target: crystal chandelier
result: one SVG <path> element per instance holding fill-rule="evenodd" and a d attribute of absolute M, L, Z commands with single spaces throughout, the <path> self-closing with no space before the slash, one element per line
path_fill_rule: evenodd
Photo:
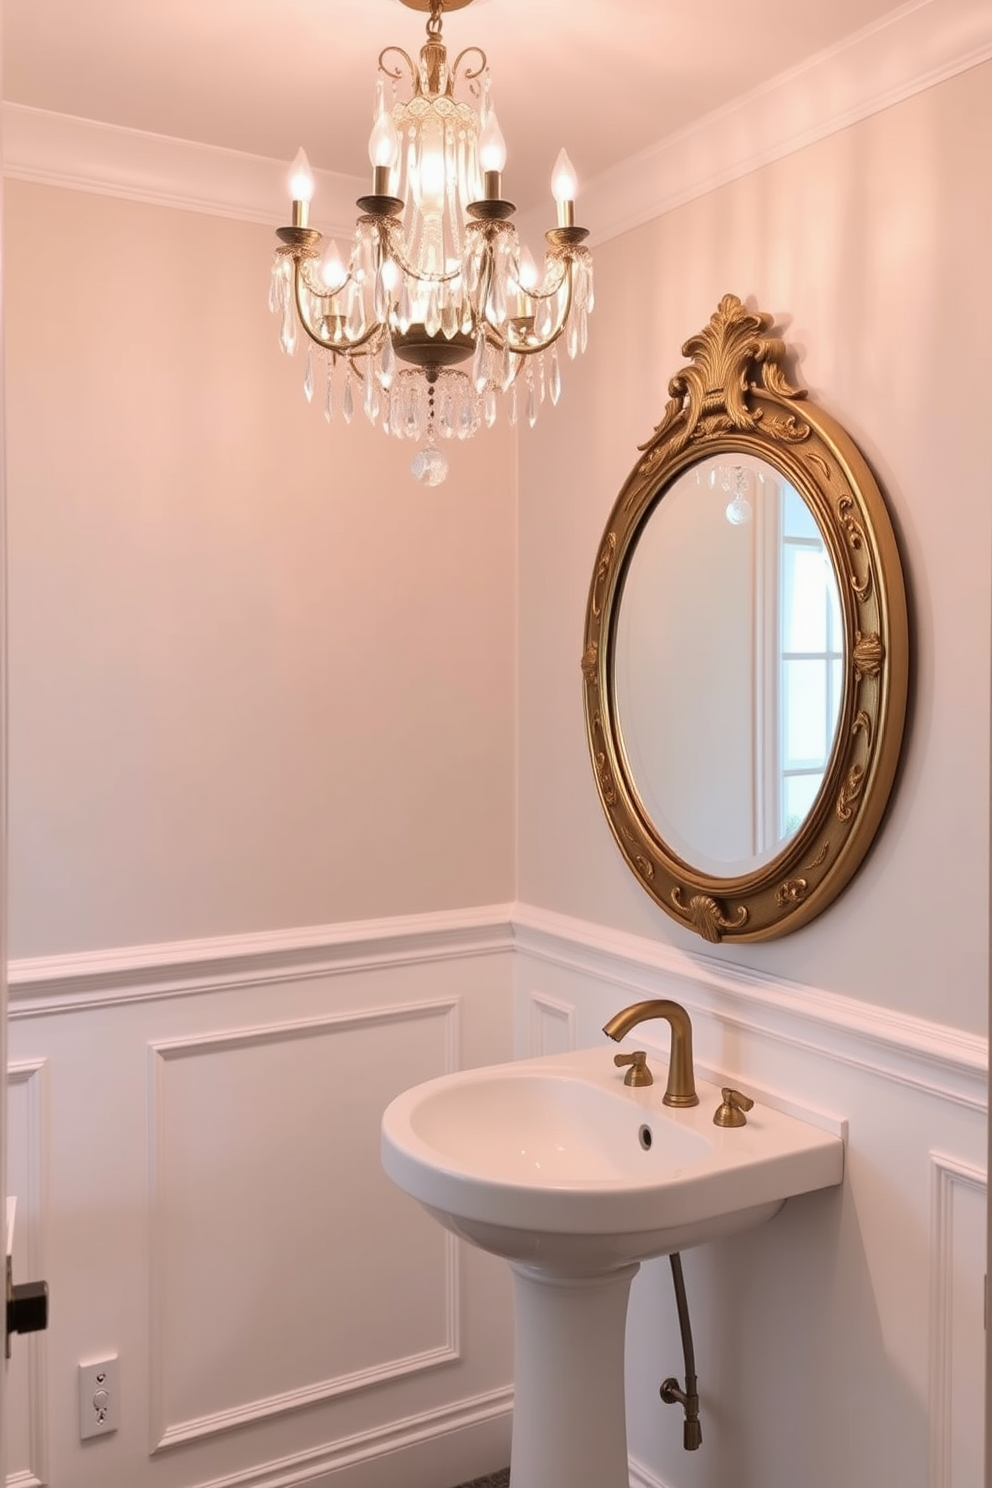
<path fill-rule="evenodd" d="M 434 486 L 448 473 L 439 439 L 466 439 L 495 423 L 502 402 L 512 424 L 521 416 L 533 427 L 541 402 L 560 398 L 559 339 L 570 357 L 585 349 L 593 292 L 591 255 L 583 244 L 588 231 L 574 225 L 575 175 L 563 149 L 551 175 L 558 225 L 545 234 L 544 268 L 538 268 L 513 226 L 514 205 L 501 196 L 506 149 L 493 106 L 486 55 L 476 47 L 465 48 L 450 65 L 442 38 L 443 0 L 401 0 L 409 7 L 430 13 L 418 64 L 398 46 L 381 52 L 369 149 L 373 177 L 372 194 L 358 198 L 359 218 L 347 258 L 309 222 L 314 179 L 301 149 L 291 175 L 292 225 L 279 229 L 269 306 L 281 318 L 280 345 L 291 355 L 301 338 L 308 348 L 303 388 L 309 401 L 315 396 L 315 360 L 326 360 L 324 415 L 329 421 L 337 407 L 349 424 L 359 402 L 369 420 L 397 438 L 414 438 L 421 447 L 411 463 L 414 477 Z M 413 93 L 404 101 L 397 93 L 408 77 Z M 455 98 L 461 84 L 475 101 Z M 472 0 L 447 0 L 449 10 Z"/>

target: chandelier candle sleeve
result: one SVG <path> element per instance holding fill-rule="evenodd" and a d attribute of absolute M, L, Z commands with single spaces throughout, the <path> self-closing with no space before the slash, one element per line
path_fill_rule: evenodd
<path fill-rule="evenodd" d="M 443 479 L 446 463 L 436 446 L 440 439 L 466 439 L 495 423 L 501 405 L 516 422 L 519 390 L 531 426 L 545 397 L 558 402 L 560 378 L 556 347 L 560 337 L 570 357 L 585 349 L 593 300 L 592 262 L 583 228 L 574 226 L 575 173 L 563 149 L 551 177 L 558 225 L 546 232 L 541 266 L 520 241 L 513 221 L 515 206 L 501 195 L 507 149 L 492 101 L 488 60 L 478 47 L 463 48 L 450 63 L 442 37 L 443 0 L 428 0 L 427 36 L 417 61 L 394 45 L 380 53 L 369 147 L 373 192 L 359 199 L 355 236 L 346 257 L 309 222 L 315 182 L 301 149 L 291 173 L 292 223 L 279 231 L 269 306 L 280 318 L 280 346 L 291 355 L 301 339 L 308 345 L 305 391 L 312 398 L 314 347 L 326 362 L 325 418 L 339 405 L 347 419 L 357 395 L 369 420 L 397 438 L 413 438 L 421 447 L 412 467 L 417 478 L 432 485 Z M 342 382 L 340 399 L 332 390 L 335 378 Z"/>

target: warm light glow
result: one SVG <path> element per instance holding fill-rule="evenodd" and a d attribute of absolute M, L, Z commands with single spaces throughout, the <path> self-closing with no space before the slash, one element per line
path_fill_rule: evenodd
<path fill-rule="evenodd" d="M 329 240 L 321 259 L 320 270 L 321 279 L 331 293 L 335 292 L 343 286 L 348 277 L 348 272 L 342 261 L 337 245 L 333 240 Z"/>
<path fill-rule="evenodd" d="M 480 132 L 478 149 L 480 169 L 484 172 L 503 172 L 506 160 L 506 144 L 498 123 L 495 110 L 490 107 L 487 119 Z"/>
<path fill-rule="evenodd" d="M 536 288 L 539 281 L 539 271 L 532 254 L 527 247 L 523 246 L 520 253 L 518 271 L 518 282 L 522 290 L 529 292 Z"/>
<path fill-rule="evenodd" d="M 443 146 L 440 140 L 424 138 L 419 165 L 419 184 L 422 207 L 440 212 L 443 208 L 445 188 L 445 171 Z"/>
<path fill-rule="evenodd" d="M 307 353 L 303 387 L 308 401 L 314 398 L 314 351 L 322 352 L 326 378 L 325 419 L 338 407 L 348 424 L 360 403 L 368 420 L 391 436 L 419 442 L 416 475 L 427 483 L 443 479 L 445 464 L 435 441 L 468 439 L 494 424 L 501 406 L 511 427 L 520 419 L 533 427 L 541 403 L 557 404 L 561 390 L 558 343 L 571 359 L 585 349 L 593 300 L 592 265 L 584 229 L 574 224 L 575 173 L 562 150 L 553 176 L 558 228 L 549 224 L 537 262 L 520 241 L 501 185 L 508 149 L 491 101 L 491 79 L 485 54 L 477 47 L 463 48 L 451 64 L 440 35 L 444 0 L 406 0 L 411 7 L 431 12 L 419 61 L 399 46 L 381 51 L 368 139 L 372 186 L 359 196 L 354 238 L 341 249 L 310 222 L 315 181 L 302 149 L 292 166 L 292 224 L 279 228 L 268 305 L 280 317 L 279 344 L 288 356 L 301 344 Z"/>
<path fill-rule="evenodd" d="M 376 120 L 369 139 L 369 157 L 373 167 L 386 167 L 391 168 L 395 165 L 399 152 L 399 142 L 396 130 L 392 120 L 388 113 L 383 112 Z"/>
<path fill-rule="evenodd" d="M 566 152 L 563 148 L 557 157 L 551 179 L 551 188 L 554 199 L 560 205 L 570 202 L 574 202 L 577 188 L 577 176 Z"/>
<path fill-rule="evenodd" d="M 291 169 L 290 180 L 290 190 L 291 198 L 294 202 L 298 201 L 307 203 L 311 202 L 314 194 L 314 180 L 305 151 L 301 147 L 295 158 Z"/>

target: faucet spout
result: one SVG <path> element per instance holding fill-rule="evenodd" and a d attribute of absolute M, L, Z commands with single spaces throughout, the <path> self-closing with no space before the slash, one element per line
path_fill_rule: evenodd
<path fill-rule="evenodd" d="M 604 1025 L 603 1032 L 618 1042 L 634 1027 L 646 1020 L 660 1018 L 668 1022 L 671 1030 L 671 1053 L 667 1088 L 662 1100 L 667 1105 L 677 1107 L 695 1106 L 699 1103 L 695 1088 L 692 1048 L 692 1030 L 689 1015 L 682 1005 L 668 999 L 648 999 L 631 1005 L 621 1010 Z"/>

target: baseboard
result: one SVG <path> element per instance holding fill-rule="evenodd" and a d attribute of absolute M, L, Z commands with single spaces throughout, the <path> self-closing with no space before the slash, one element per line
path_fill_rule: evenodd
<path fill-rule="evenodd" d="M 513 1397 L 512 1386 L 346 1439 L 307 1452 L 261 1464 L 248 1470 L 204 1481 L 197 1488 L 305 1488 L 319 1488 L 320 1484 L 347 1483 L 349 1488 L 372 1488 L 372 1480 L 362 1476 L 365 1468 L 373 1470 L 377 1484 L 383 1483 L 383 1462 L 396 1459 L 394 1480 L 408 1488 L 440 1488 L 488 1471 L 494 1463 L 506 1462 L 509 1456 Z M 423 1466 L 418 1467 L 416 1458 L 421 1449 L 426 1449 Z"/>

